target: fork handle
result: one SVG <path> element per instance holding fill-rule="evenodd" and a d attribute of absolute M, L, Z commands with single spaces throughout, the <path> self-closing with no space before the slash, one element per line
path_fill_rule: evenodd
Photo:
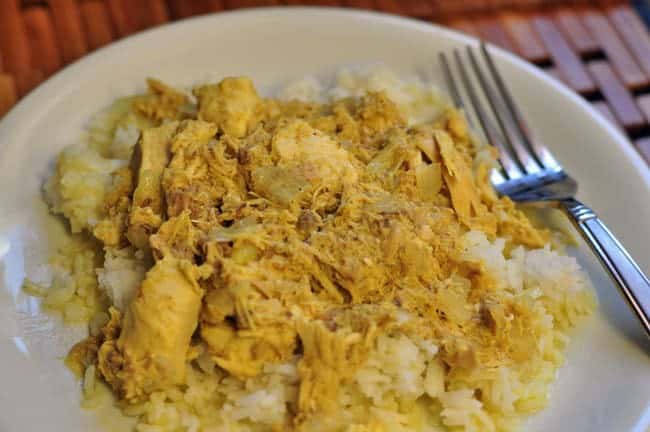
<path fill-rule="evenodd" d="M 563 209 L 569 216 L 572 221 L 618 286 L 626 299 L 643 325 L 647 335 L 650 337 L 650 282 L 636 263 L 605 225 L 591 209 L 575 199 L 567 199 L 560 202 Z"/>

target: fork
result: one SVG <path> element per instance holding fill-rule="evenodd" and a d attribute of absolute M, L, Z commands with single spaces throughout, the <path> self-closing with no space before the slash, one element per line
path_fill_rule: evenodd
<path fill-rule="evenodd" d="M 454 104 L 463 111 L 467 111 L 461 92 L 462 88 L 489 143 L 498 149 L 500 168 L 493 170 L 491 181 L 497 192 L 517 202 L 544 202 L 551 203 L 562 209 L 576 227 L 610 275 L 641 322 L 648 337 L 650 337 L 650 282 L 629 254 L 591 208 L 575 199 L 578 183 L 569 176 L 547 148 L 533 137 L 485 44 L 481 41 L 480 50 L 483 60 L 479 62 L 479 57 L 471 46 L 466 47 L 467 54 L 464 60 L 459 49 L 454 50 L 453 55 L 460 79 L 452 73 L 452 66 L 445 53 L 440 53 L 439 58 L 443 73 Z M 477 88 L 484 94 L 482 99 Z M 473 71 L 474 79 L 469 75 Z"/>

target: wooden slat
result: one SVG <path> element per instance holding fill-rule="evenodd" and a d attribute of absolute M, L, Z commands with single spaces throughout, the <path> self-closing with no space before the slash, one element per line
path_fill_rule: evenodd
<path fill-rule="evenodd" d="M 445 17 L 455 17 L 460 16 L 459 12 L 462 6 L 460 1 L 454 2 L 444 1 L 436 2 L 436 8 L 441 15 Z"/>
<path fill-rule="evenodd" d="M 128 2 L 130 0 L 105 0 L 108 9 L 118 35 L 121 37 L 127 36 L 137 31 L 139 27 L 136 16 L 131 14 Z"/>
<path fill-rule="evenodd" d="M 549 54 L 532 27 L 527 17 L 520 14 L 510 13 L 503 13 L 500 17 L 504 27 L 510 35 L 512 41 L 521 55 L 525 58 L 530 61 L 536 62 L 545 60 L 549 58 Z"/>
<path fill-rule="evenodd" d="M 636 12 L 635 12 L 628 6 L 619 6 L 610 9 L 607 13 L 610 20 L 635 57 L 637 61 L 647 75 L 650 76 L 650 34 L 645 25 Z"/>
<path fill-rule="evenodd" d="M 194 13 L 194 7 L 193 2 L 185 0 L 168 0 L 168 5 L 171 15 L 173 19 L 181 19 L 192 16 Z"/>
<path fill-rule="evenodd" d="M 574 10 L 567 8 L 560 8 L 555 14 L 555 20 L 559 28 L 566 36 L 569 42 L 579 53 L 584 54 L 594 53 L 599 50 L 598 44 L 583 24 Z"/>
<path fill-rule="evenodd" d="M 611 109 L 607 103 L 602 101 L 592 102 L 592 106 L 598 111 L 613 125 L 620 129 L 622 128 Z"/>
<path fill-rule="evenodd" d="M 646 120 L 646 122 L 650 123 L 650 94 L 646 94 L 646 95 L 639 96 L 636 100 L 637 104 L 644 116 Z"/>
<path fill-rule="evenodd" d="M 30 70 L 15 76 L 16 87 L 19 97 L 23 97 L 33 89 L 45 79 L 45 75 L 42 70 L 36 69 L 32 69 Z"/>
<path fill-rule="evenodd" d="M 406 11 L 402 8 L 399 0 L 375 0 L 375 2 L 377 9 L 383 12 L 402 15 L 406 15 Z"/>
<path fill-rule="evenodd" d="M 147 28 L 165 23 L 169 21 L 170 17 L 166 3 L 162 0 L 138 0 L 133 3 L 139 6 L 137 7 L 138 15 L 138 20 L 140 28 Z"/>
<path fill-rule="evenodd" d="M 465 19 L 457 19 L 452 21 L 447 22 L 446 25 L 454 29 L 469 35 L 476 37 L 480 37 L 478 30 L 476 26 L 472 21 Z"/>
<path fill-rule="evenodd" d="M 316 6 L 340 6 L 340 2 L 336 0 L 285 0 L 287 5 L 295 5 Z M 389 1 L 391 0 L 386 0 Z"/>
<path fill-rule="evenodd" d="M 32 6 L 46 6 L 47 4 L 47 0 L 19 0 L 19 3 L 21 7 L 26 8 Z"/>
<path fill-rule="evenodd" d="M 80 3 L 80 11 L 85 32 L 87 36 L 88 45 L 90 49 L 96 49 L 109 43 L 115 38 L 115 32 L 112 25 L 108 9 L 102 0 L 88 0 Z"/>
<path fill-rule="evenodd" d="M 24 72 L 31 68 L 30 48 L 24 23 L 18 8 L 18 4 L 17 0 L 0 0 L 0 51 L 2 54 L 3 70 L 16 74 Z"/>
<path fill-rule="evenodd" d="M 17 93 L 14 80 L 12 76 L 8 74 L 4 74 L 0 73 L 0 117 L 4 115 L 15 104 L 17 100 Z"/>
<path fill-rule="evenodd" d="M 362 9 L 372 9 L 376 8 L 376 6 L 374 0 L 343 0 L 343 5 L 348 7 Z"/>
<path fill-rule="evenodd" d="M 494 12 L 497 6 L 496 1 L 476 0 L 444 0 L 435 2 L 437 11 L 442 15 L 466 15 L 473 14 L 471 15 L 484 14 L 490 12 Z"/>
<path fill-rule="evenodd" d="M 211 12 L 220 11 L 224 9 L 224 5 L 223 0 L 204 0 L 204 2 L 207 8 L 207 12 Z"/>
<path fill-rule="evenodd" d="M 507 50 L 518 54 L 518 51 L 512 42 L 508 34 L 502 24 L 495 18 L 482 18 L 475 21 L 475 23 L 478 33 L 482 38 L 491 43 L 499 46 Z"/>
<path fill-rule="evenodd" d="M 224 10 L 224 0 L 196 0 L 192 1 L 182 0 L 168 0 L 167 3 L 171 17 L 175 19 L 181 19 L 186 17 L 214 12 Z"/>
<path fill-rule="evenodd" d="M 639 152 L 646 162 L 650 165 L 650 138 L 644 138 L 640 139 L 635 142 L 635 146 Z"/>
<path fill-rule="evenodd" d="M 75 0 L 49 0 L 50 8 L 55 31 L 59 44 L 64 62 L 69 63 L 81 57 L 86 54 L 88 50 L 84 32 L 82 28 L 81 18 L 77 4 Z"/>
<path fill-rule="evenodd" d="M 571 48 L 552 20 L 547 17 L 539 15 L 535 17 L 532 22 L 533 26 L 538 33 L 542 41 L 548 50 L 565 83 L 576 91 L 583 93 L 589 93 L 595 91 L 595 84 L 587 72 L 580 59 Z"/>
<path fill-rule="evenodd" d="M 582 17 L 584 22 L 605 53 L 612 66 L 623 82 L 629 88 L 638 88 L 647 85 L 649 82 L 648 78 L 638 65 L 629 51 L 607 19 L 602 13 L 591 10 L 583 13 Z"/>
<path fill-rule="evenodd" d="M 251 7 L 272 6 L 280 4 L 278 0 L 224 0 L 224 7 L 228 9 L 245 8 Z"/>
<path fill-rule="evenodd" d="M 376 7 L 380 10 L 385 12 L 398 14 L 415 17 L 420 17 L 420 18 L 433 16 L 434 10 L 434 2 L 417 0 L 375 0 Z"/>
<path fill-rule="evenodd" d="M 645 121 L 640 111 L 631 95 L 606 61 L 597 61 L 589 64 L 588 67 L 590 72 L 596 81 L 604 97 L 610 106 L 616 117 L 626 130 L 631 130 L 638 129 L 644 125 Z"/>
<path fill-rule="evenodd" d="M 45 74 L 50 75 L 57 71 L 62 65 L 62 60 L 49 10 L 46 7 L 29 7 L 23 10 L 23 16 L 31 50 L 33 67 L 42 70 Z"/>

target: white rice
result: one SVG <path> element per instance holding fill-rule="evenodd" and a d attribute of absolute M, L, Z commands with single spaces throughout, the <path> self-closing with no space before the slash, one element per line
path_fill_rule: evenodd
<path fill-rule="evenodd" d="M 428 121 L 439 116 L 446 103 L 446 99 L 436 86 L 428 83 L 418 76 L 402 77 L 387 69 L 379 68 L 365 68 L 367 69 L 356 70 L 342 69 L 335 77 L 334 85 L 328 88 L 320 81 L 313 77 L 307 77 L 289 84 L 279 93 L 280 99 L 288 100 L 293 99 L 304 101 L 315 101 L 324 102 L 347 97 L 362 97 L 367 91 L 374 92 L 384 91 L 392 101 L 396 103 L 400 109 L 406 116 L 409 124 L 415 124 Z"/>
<path fill-rule="evenodd" d="M 117 249 L 113 249 L 105 248 L 104 267 L 97 270 L 97 274 L 99 286 L 107 293 L 113 305 L 119 310 L 124 311 L 126 307 L 135 295 L 138 288 L 144 278 L 147 268 L 142 256 L 141 252 L 136 256 L 131 248 Z"/>

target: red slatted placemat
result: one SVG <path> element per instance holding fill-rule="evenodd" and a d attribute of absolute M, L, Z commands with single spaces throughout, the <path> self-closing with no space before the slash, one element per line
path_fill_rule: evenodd
<path fill-rule="evenodd" d="M 0 117 L 36 85 L 66 64 L 112 41 L 149 27 L 195 15 L 245 7 L 280 5 L 311 5 L 338 6 L 379 10 L 443 24 L 484 39 L 507 49 L 536 64 L 588 99 L 609 121 L 628 133 L 633 144 L 650 165 L 650 35 L 644 23 L 626 1 L 548 0 L 485 0 L 471 1 L 447 0 L 132 0 L 0 0 Z"/>

